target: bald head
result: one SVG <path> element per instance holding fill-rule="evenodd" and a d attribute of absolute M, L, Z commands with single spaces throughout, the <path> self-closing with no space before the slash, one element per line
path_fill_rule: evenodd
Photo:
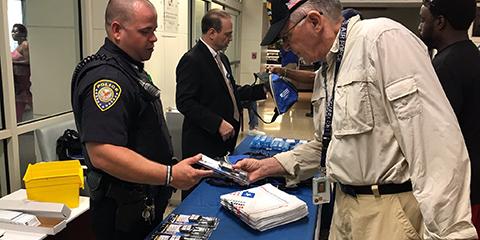
<path fill-rule="evenodd" d="M 150 1 L 146 0 L 109 0 L 106 10 L 105 15 L 105 27 L 108 35 L 110 32 L 110 26 L 114 21 L 118 21 L 119 23 L 127 25 L 131 22 L 134 15 L 139 8 L 146 6 L 152 9 L 155 9 L 153 5 Z"/>
<path fill-rule="evenodd" d="M 110 0 L 107 6 L 105 17 L 105 22 L 108 39 L 116 45 L 136 61 L 144 61 L 150 59 L 152 53 L 154 49 L 154 44 L 157 40 L 155 33 L 157 26 L 157 14 L 154 6 L 147 0 Z"/>

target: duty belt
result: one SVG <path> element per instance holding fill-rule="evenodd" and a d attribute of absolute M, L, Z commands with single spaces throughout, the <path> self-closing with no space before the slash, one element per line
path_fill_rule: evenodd
<path fill-rule="evenodd" d="M 394 194 L 412 191 L 412 186 L 410 180 L 400 184 L 388 184 L 374 185 L 362 186 L 346 185 L 339 183 L 340 188 L 344 193 L 349 195 L 355 197 L 360 194 L 380 196 L 386 194 Z"/>

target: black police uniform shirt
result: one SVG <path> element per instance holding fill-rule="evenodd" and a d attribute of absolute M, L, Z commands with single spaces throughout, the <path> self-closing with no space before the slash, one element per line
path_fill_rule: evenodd
<path fill-rule="evenodd" d="M 77 87 L 72 88 L 72 99 L 77 98 L 72 104 L 75 117 L 81 138 L 82 143 L 90 142 L 103 143 L 126 147 L 140 154 L 148 159 L 166 164 L 171 164 L 172 154 L 169 150 L 167 141 L 162 133 L 160 124 L 152 103 L 145 100 L 142 96 L 141 88 L 136 81 L 112 66 L 106 65 L 101 65 L 88 71 L 72 85 Z M 134 74 L 138 70 L 142 71 L 144 66 L 141 62 L 135 61 L 108 39 L 106 39 L 104 44 L 97 53 L 109 56 L 116 56 L 121 60 L 124 69 Z"/>
<path fill-rule="evenodd" d="M 471 163 L 471 200 L 472 204 L 480 204 L 480 124 L 477 123 L 480 118 L 480 52 L 473 42 L 469 40 L 456 42 L 436 54 L 433 60 L 433 65 L 443 88 L 455 113 L 465 140 Z"/>

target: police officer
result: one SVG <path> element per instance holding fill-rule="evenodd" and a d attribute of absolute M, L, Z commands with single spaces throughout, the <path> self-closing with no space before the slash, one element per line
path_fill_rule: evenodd
<path fill-rule="evenodd" d="M 193 169 L 191 165 L 199 160 L 200 156 L 189 158 L 176 164 L 172 159 L 172 149 L 167 127 L 164 119 L 160 97 L 160 91 L 152 84 L 150 76 L 145 72 L 143 62 L 151 57 L 157 39 L 154 33 L 157 27 L 157 14 L 153 5 L 147 0 L 109 0 L 106 11 L 105 24 L 107 35 L 104 44 L 96 54 L 85 59 L 75 69 L 72 81 L 72 104 L 77 127 L 80 133 L 88 166 L 92 170 L 88 173 L 87 182 L 91 191 L 91 206 L 93 217 L 93 228 L 97 239 L 142 239 L 161 222 L 163 213 L 171 194 L 172 188 L 187 189 L 194 185 L 203 177 L 211 175 L 211 171 Z"/>

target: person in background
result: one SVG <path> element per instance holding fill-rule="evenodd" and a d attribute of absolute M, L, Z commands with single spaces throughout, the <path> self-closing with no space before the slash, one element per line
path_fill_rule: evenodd
<path fill-rule="evenodd" d="M 282 76 L 287 79 L 293 82 L 304 83 L 310 83 L 314 82 L 315 78 L 316 75 L 318 70 L 314 72 L 305 70 L 290 69 L 285 67 L 280 67 L 271 65 L 273 66 L 267 66 L 267 71 Z"/>
<path fill-rule="evenodd" d="M 259 123 L 257 114 L 255 113 L 258 113 L 258 109 L 257 102 L 255 101 L 245 101 L 247 102 L 242 102 L 242 106 L 248 110 L 248 114 L 249 120 L 248 125 L 249 129 L 248 131 L 248 135 L 265 135 L 265 132 L 258 130 Z"/>
<path fill-rule="evenodd" d="M 254 101 L 266 98 L 266 91 L 263 85 L 249 86 L 251 85 L 240 86 L 235 83 L 228 58 L 223 52 L 228 46 L 232 39 L 233 27 L 231 16 L 225 11 L 213 8 L 204 15 L 201 22 L 202 36 L 195 46 L 182 56 L 176 68 L 176 104 L 178 109 L 184 116 L 182 131 L 182 153 L 184 158 L 189 157 L 202 153 L 212 158 L 222 157 L 234 151 L 240 127 L 242 116 L 241 101 Z M 184 198 L 190 193 L 184 191 L 182 197 Z"/>
<path fill-rule="evenodd" d="M 281 62 L 281 66 L 283 67 L 287 67 L 291 69 L 297 69 L 298 67 L 298 65 L 299 59 L 297 55 L 291 51 L 285 51 L 285 49 L 281 48 L 280 47 Z"/>
<path fill-rule="evenodd" d="M 13 65 L 14 87 L 15 91 L 16 108 L 16 112 L 17 122 L 21 122 L 23 120 L 25 111 L 28 109 L 32 110 L 32 94 L 30 90 L 31 84 L 30 75 L 31 77 L 30 64 L 29 49 L 29 45 L 27 39 L 28 32 L 26 27 L 22 24 L 17 23 L 13 25 L 11 34 L 13 39 L 17 41 L 18 45 L 15 50 L 11 52 L 11 54 Z"/>
<path fill-rule="evenodd" d="M 90 206 L 93 228 L 97 240 L 108 239 L 143 239 L 162 221 L 164 212 L 173 189 L 187 189 L 193 186 L 204 177 L 212 175 L 212 171 L 198 170 L 191 166 L 201 159 L 200 154 L 177 163 L 173 157 L 173 152 L 169 133 L 165 122 L 159 89 L 154 86 L 151 77 L 144 69 L 144 61 L 150 59 L 154 49 L 154 44 L 157 40 L 155 33 L 157 26 L 157 13 L 153 4 L 146 0 L 110 0 L 107 5 L 105 15 L 105 26 L 107 37 L 104 44 L 95 55 L 89 56 L 79 63 L 72 77 L 72 105 L 76 124 L 83 147 L 86 162 L 89 169 L 87 176 L 87 183 L 90 189 Z"/>
<path fill-rule="evenodd" d="M 239 131 L 242 111 L 240 101 L 254 101 L 266 98 L 266 92 L 263 85 L 249 86 L 251 85 L 240 86 L 235 83 L 227 56 L 223 53 L 232 39 L 232 18 L 227 12 L 217 9 L 212 9 L 205 14 L 202 19 L 202 36 L 195 46 L 182 56 L 177 66 L 176 74 L 177 78 L 176 104 L 179 111 L 185 116 L 182 133 L 182 151 L 184 157 L 189 157 L 199 153 L 203 153 L 213 158 L 225 156 L 229 152 L 233 152 Z"/>
<path fill-rule="evenodd" d="M 269 66 L 268 68 L 267 66 L 267 71 L 280 75 L 292 82 L 298 84 L 309 84 L 313 82 L 314 82 L 315 77 L 316 73 L 318 70 L 314 71 L 300 70 L 294 69 L 287 67 Z M 314 108 L 313 103 L 314 99 L 312 97 L 312 102 L 310 106 L 310 112 L 305 113 L 306 118 L 307 117 L 313 117 L 314 113 Z"/>
<path fill-rule="evenodd" d="M 263 160 L 245 159 L 233 166 L 249 172 L 249 180 L 253 182 L 268 176 L 284 175 L 289 186 L 318 174 L 326 177 L 336 185 L 333 215 L 329 239 L 476 239 L 477 235 L 471 220 L 471 211 L 469 202 L 470 184 L 470 162 L 460 128 L 431 64 L 426 46 L 415 35 L 399 23 L 386 18 L 362 20 L 359 15 L 343 17 L 340 0 L 297 0 L 289 2 L 282 0 L 272 0 L 272 24 L 261 44 L 268 45 L 282 38 L 284 48 L 289 49 L 308 62 L 323 61 L 321 70 L 317 76 L 322 90 L 319 97 L 320 121 L 316 126 L 315 139 L 292 150 Z"/>
<path fill-rule="evenodd" d="M 455 113 L 463 135 L 470 159 L 471 167 L 470 199 L 472 206 L 472 221 L 477 230 L 477 234 L 480 234 L 480 126 L 477 121 L 480 117 L 480 52 L 474 43 L 470 40 L 467 32 L 476 15 L 476 0 L 458 0 L 454 1 L 444 0 L 433 0 L 431 1 L 424 1 L 420 9 L 420 20 L 419 29 L 420 37 L 429 48 L 436 49 L 437 53 L 432 61 L 433 66 L 448 99 Z"/>

